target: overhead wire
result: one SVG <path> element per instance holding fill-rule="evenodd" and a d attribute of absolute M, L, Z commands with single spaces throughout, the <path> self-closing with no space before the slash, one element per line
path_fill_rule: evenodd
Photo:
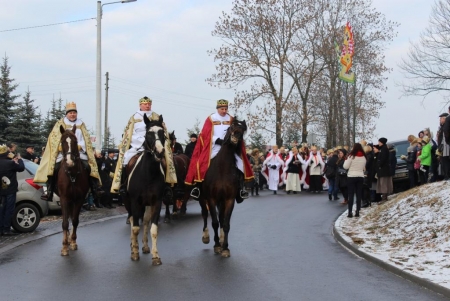
<path fill-rule="evenodd" d="M 83 19 L 71 21 L 57 23 L 41 25 L 26 27 L 11 29 L 4 30 L 0 30 L 0 32 L 5 32 L 22 30 L 38 28 L 44 27 L 53 26 L 59 25 L 72 23 L 85 21 L 92 20 L 96 20 L 96 18 L 86 18 L 88 19 Z"/>

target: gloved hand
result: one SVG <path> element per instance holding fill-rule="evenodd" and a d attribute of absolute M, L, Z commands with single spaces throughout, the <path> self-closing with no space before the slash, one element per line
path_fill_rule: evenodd
<path fill-rule="evenodd" d="M 272 165 L 270 168 L 275 170 L 277 168 L 276 165 Z"/>
<path fill-rule="evenodd" d="M 222 145 L 223 141 L 223 139 L 219 138 L 217 138 L 215 142 L 215 144 Z"/>

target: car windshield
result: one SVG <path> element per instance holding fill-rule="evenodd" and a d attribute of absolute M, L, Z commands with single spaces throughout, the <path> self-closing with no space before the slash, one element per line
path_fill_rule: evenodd
<path fill-rule="evenodd" d="M 35 175 L 37 170 L 39 166 L 39 165 L 35 163 L 25 159 L 23 159 L 25 167 L 26 170 L 33 175 Z"/>
<path fill-rule="evenodd" d="M 396 152 L 397 159 L 398 157 L 399 159 L 401 155 L 406 155 L 408 154 L 407 150 L 409 146 L 410 146 L 408 141 L 403 142 L 395 143 L 394 145 Z"/>

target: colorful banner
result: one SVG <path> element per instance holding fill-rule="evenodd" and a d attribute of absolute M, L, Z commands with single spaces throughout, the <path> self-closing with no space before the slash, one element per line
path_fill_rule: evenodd
<path fill-rule="evenodd" d="M 340 73 L 339 74 L 339 78 L 344 81 L 350 83 L 355 83 L 355 75 L 351 69 L 352 65 L 352 61 L 354 53 L 354 42 L 352 29 L 348 21 L 344 29 L 344 39 L 343 43 L 341 47 L 335 42 L 335 50 L 339 60 L 341 67 Z"/>

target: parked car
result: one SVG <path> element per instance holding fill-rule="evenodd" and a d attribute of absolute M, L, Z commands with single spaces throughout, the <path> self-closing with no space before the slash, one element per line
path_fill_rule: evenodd
<path fill-rule="evenodd" d="M 397 141 L 392 141 L 387 143 L 393 145 L 396 151 L 397 163 L 395 171 L 395 174 L 393 178 L 394 192 L 399 192 L 407 190 L 409 187 L 409 181 L 408 172 L 406 164 L 406 161 L 400 158 L 401 155 L 407 155 L 407 149 L 411 144 L 406 140 L 399 140 Z"/>
<path fill-rule="evenodd" d="M 17 173 L 18 187 L 18 191 L 16 195 L 16 204 L 12 222 L 12 228 L 18 232 L 33 232 L 38 226 L 42 217 L 47 216 L 49 208 L 48 203 L 40 198 L 43 193 L 43 190 L 42 186 L 35 184 L 33 181 L 38 165 L 31 161 L 24 159 L 25 171 Z"/>

